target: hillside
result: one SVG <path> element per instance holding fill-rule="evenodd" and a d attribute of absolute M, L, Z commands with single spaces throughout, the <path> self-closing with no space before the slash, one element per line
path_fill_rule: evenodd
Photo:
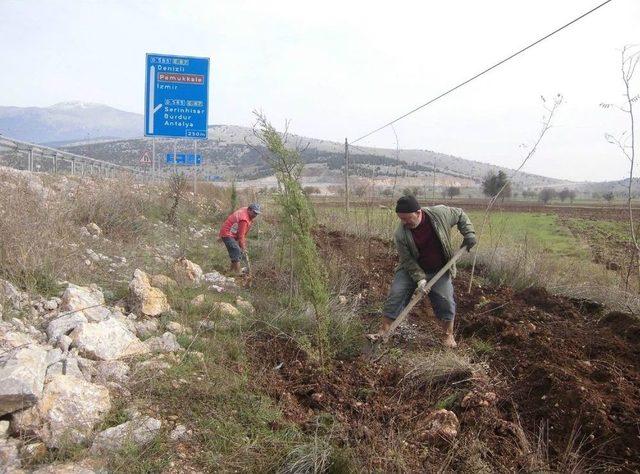
<path fill-rule="evenodd" d="M 143 120 L 142 115 L 123 111 L 101 104 L 78 102 L 64 102 L 47 107 L 8 107 L 0 106 L 0 134 L 20 140 L 43 144 L 49 143 L 62 144 L 77 141 L 130 138 L 141 136 L 143 129 Z"/>
<path fill-rule="evenodd" d="M 21 140 L 46 144 L 96 158 L 133 166 L 140 166 L 140 158 L 145 151 L 151 153 L 151 141 L 142 137 L 143 115 L 123 111 L 101 104 L 78 102 L 66 102 L 43 108 L 35 107 L 0 107 L 0 134 Z M 404 150 L 351 146 L 351 176 L 373 180 L 378 187 L 401 186 L 430 187 L 433 183 L 434 166 L 436 187 L 459 186 L 469 189 L 471 194 L 477 193 L 480 181 L 487 173 L 502 170 L 511 175 L 514 170 L 427 150 Z M 247 181 L 247 185 L 272 185 L 274 181 L 270 171 L 261 158 L 251 128 L 232 125 L 212 125 L 210 129 L 209 141 L 198 142 L 198 152 L 204 156 L 204 176 L 216 180 L 234 178 Z M 343 181 L 344 143 L 294 135 L 290 135 L 290 142 L 306 147 L 303 157 L 307 165 L 304 179 L 305 183 L 327 187 Z M 569 188 L 585 194 L 613 192 L 621 196 L 626 190 L 626 180 L 603 182 L 575 182 L 519 172 L 513 179 L 515 189 Z M 164 161 L 166 154 L 173 151 L 173 140 L 157 140 L 158 162 Z M 178 152 L 193 153 L 193 141 L 178 141 Z M 634 183 L 634 191 L 638 192 L 640 185 Z"/>
<path fill-rule="evenodd" d="M 352 147 L 350 151 L 350 175 L 374 180 L 378 186 L 390 186 L 398 176 L 402 185 L 420 186 L 432 186 L 434 166 L 436 186 L 458 186 L 476 189 L 485 175 L 492 171 L 503 170 L 509 174 L 513 171 L 504 168 L 425 150 L 397 150 L 374 148 Z M 209 140 L 197 143 L 198 153 L 202 154 L 204 162 L 204 175 L 212 178 L 220 176 L 224 179 L 253 180 L 271 176 L 271 171 L 260 155 L 261 150 L 250 128 L 226 125 L 210 126 Z M 288 140 L 303 149 L 302 156 L 307 166 L 305 183 L 329 185 L 343 182 L 344 144 L 319 139 L 290 135 Z M 132 166 L 139 166 L 139 161 L 144 151 L 151 153 L 151 139 L 134 139 L 83 144 L 65 147 L 69 151 Z M 532 188 L 574 186 L 571 182 L 519 172 L 514 179 L 515 186 L 521 188 Z M 156 140 L 156 151 L 160 169 L 166 169 L 166 154 L 173 152 L 174 140 Z M 193 141 L 178 140 L 176 146 L 179 153 L 193 153 Z M 256 184 L 264 184 L 264 179 Z"/>

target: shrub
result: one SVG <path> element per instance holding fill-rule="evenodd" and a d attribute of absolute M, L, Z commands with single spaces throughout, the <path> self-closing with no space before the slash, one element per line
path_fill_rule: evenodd
<path fill-rule="evenodd" d="M 54 293 L 56 289 L 55 281 L 63 276 L 65 271 L 74 266 L 73 256 L 79 252 L 73 247 L 73 229 L 69 223 L 64 209 L 54 197 L 40 195 L 24 180 L 14 181 L 0 185 L 0 273 L 2 277 L 11 280 L 21 287 L 47 294 Z"/>
<path fill-rule="evenodd" d="M 148 199 L 142 188 L 130 179 L 123 178 L 113 181 L 92 182 L 88 181 L 82 183 L 75 192 L 75 198 L 69 211 L 72 218 L 78 225 L 85 225 L 92 222 L 97 224 L 102 230 L 106 236 L 112 239 L 127 242 L 137 241 L 143 235 L 144 223 L 143 216 L 148 203 Z"/>

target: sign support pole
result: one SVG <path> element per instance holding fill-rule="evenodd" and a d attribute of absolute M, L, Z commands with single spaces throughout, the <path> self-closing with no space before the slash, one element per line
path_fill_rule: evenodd
<path fill-rule="evenodd" d="M 177 139 L 174 139 L 173 156 L 174 174 L 177 173 Z"/>
<path fill-rule="evenodd" d="M 156 177 L 156 159 L 155 142 L 155 138 L 153 138 L 152 141 L 152 175 L 155 180 Z"/>
<path fill-rule="evenodd" d="M 197 159 L 197 140 L 194 140 L 194 165 L 193 169 L 194 177 L 194 196 L 196 195 L 197 191 L 197 174 L 198 170 Z"/>

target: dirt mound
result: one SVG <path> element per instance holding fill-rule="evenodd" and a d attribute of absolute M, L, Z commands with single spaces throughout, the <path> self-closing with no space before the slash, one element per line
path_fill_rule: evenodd
<path fill-rule="evenodd" d="M 599 322 L 600 325 L 610 328 L 617 335 L 626 339 L 629 343 L 637 345 L 640 343 L 640 318 L 626 313 L 618 312 L 610 312 L 603 317 Z"/>
<path fill-rule="evenodd" d="M 360 357 L 339 363 L 327 373 L 315 366 L 286 341 L 254 341 L 253 362 L 266 374 L 258 383 L 279 401 L 288 418 L 309 430 L 330 429 L 339 442 L 369 459 L 369 471 L 428 471 L 440 468 L 436 461 L 447 457 L 448 447 L 427 446 L 419 441 L 421 427 L 430 413 L 445 406 L 457 413 L 461 426 L 458 447 L 448 467 L 454 470 L 483 470 L 482 466 L 466 466 L 472 458 L 496 471 L 532 470 L 531 453 L 537 449 L 526 440 L 546 439 L 549 458 L 553 467 L 569 469 L 565 452 L 574 450 L 584 469 L 615 465 L 629 471 L 640 469 L 640 356 L 638 319 L 623 313 L 602 314 L 599 305 L 554 296 L 542 289 L 532 288 L 518 292 L 506 287 L 495 288 L 474 286 L 470 295 L 466 292 L 469 275 L 462 271 L 454 282 L 458 306 L 457 330 L 464 348 L 482 346 L 476 361 L 489 364 L 485 379 L 442 384 L 433 389 L 406 378 L 410 368 L 400 359 L 386 356 L 373 365 Z M 369 241 L 322 230 L 315 235 L 326 258 L 341 262 L 354 274 L 369 308 L 379 307 L 386 295 L 396 261 L 391 245 L 373 238 Z M 415 337 L 394 340 L 394 351 L 409 351 L 432 344 L 433 323 L 418 309 L 409 319 L 408 329 Z M 460 403 L 464 400 L 491 399 L 487 405 L 466 409 Z M 398 466 L 387 454 L 395 449 L 407 465 Z M 366 322 L 377 325 L 376 312 L 364 315 Z M 482 445 L 474 455 L 463 450 Z"/>
<path fill-rule="evenodd" d="M 635 334 L 637 321 L 633 316 L 610 312 L 598 323 L 592 311 L 581 313 L 581 303 L 553 296 L 541 289 L 531 289 L 513 293 L 508 289 L 475 289 L 469 296 L 460 287 L 457 293 L 460 303 L 459 329 L 463 336 L 480 338 L 496 344 L 488 362 L 510 380 L 510 397 L 525 428 L 533 433 L 543 423 L 548 426 L 550 455 L 560 457 L 570 441 L 575 449 L 582 443 L 582 453 L 588 453 L 598 462 L 610 462 L 639 467 L 640 439 L 637 434 L 640 421 L 640 365 L 637 357 L 640 350 Z M 502 307 L 500 316 L 479 312 L 474 308 L 481 296 Z"/>

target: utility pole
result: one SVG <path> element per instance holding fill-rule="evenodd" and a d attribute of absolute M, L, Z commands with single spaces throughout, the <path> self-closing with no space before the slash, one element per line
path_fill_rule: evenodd
<path fill-rule="evenodd" d="M 435 196 L 436 176 L 436 162 L 434 157 L 433 166 L 433 177 L 432 196 L 432 205 L 435 205 Z"/>
<path fill-rule="evenodd" d="M 349 211 L 350 204 L 349 199 L 349 154 L 348 141 L 345 137 L 345 207 L 347 214 Z"/>

